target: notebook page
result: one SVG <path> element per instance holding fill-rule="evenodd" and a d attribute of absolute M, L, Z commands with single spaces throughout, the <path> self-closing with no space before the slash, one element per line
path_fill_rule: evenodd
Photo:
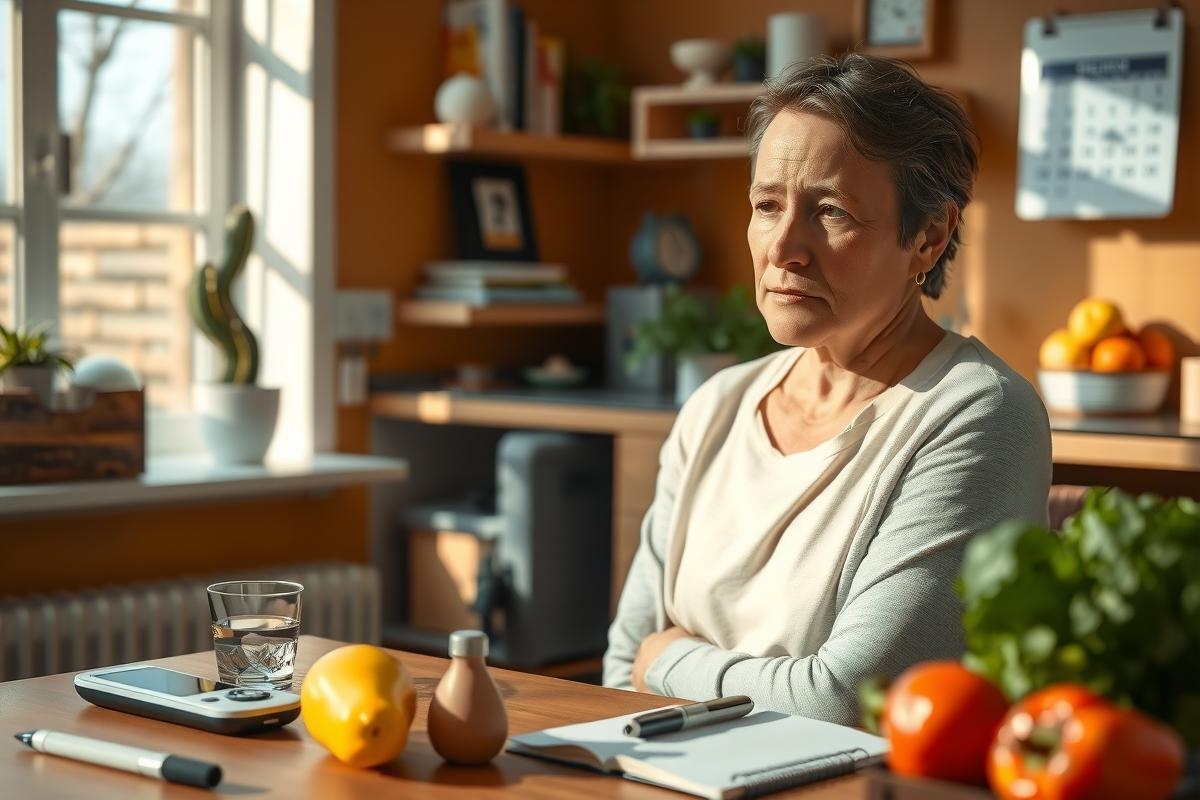
<path fill-rule="evenodd" d="M 586 748 L 611 769 L 616 767 L 617 757 L 636 774 L 628 760 L 634 759 L 653 768 L 646 771 L 646 777 L 668 774 L 677 776 L 694 785 L 725 789 L 770 775 L 776 768 L 784 770 L 807 761 L 846 751 L 855 751 L 857 759 L 868 764 L 887 752 L 886 740 L 845 726 L 767 711 L 758 711 L 738 720 L 688 730 L 643 740 L 625 736 L 622 732 L 625 724 L 637 714 L 556 728 L 511 738 L 517 752 L 535 752 L 540 749 L 574 745 Z"/>

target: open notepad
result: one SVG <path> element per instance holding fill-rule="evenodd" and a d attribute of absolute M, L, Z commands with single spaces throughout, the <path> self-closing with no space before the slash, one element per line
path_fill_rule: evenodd
<path fill-rule="evenodd" d="M 590 768 L 716 800 L 754 796 L 839 775 L 881 760 L 888 747 L 885 739 L 840 725 L 762 710 L 736 720 L 645 739 L 630 738 L 621 732 L 632 715 L 548 729 L 509 738 L 508 751 Z"/>

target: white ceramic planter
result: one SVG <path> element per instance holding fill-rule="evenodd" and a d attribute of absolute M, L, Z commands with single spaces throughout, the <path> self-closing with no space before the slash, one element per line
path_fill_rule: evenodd
<path fill-rule="evenodd" d="M 216 464 L 257 464 L 262 462 L 273 438 L 278 418 L 280 390 L 249 385 L 218 383 L 193 384 L 193 408 L 200 421 L 202 439 Z"/>
<path fill-rule="evenodd" d="M 46 408 L 50 408 L 53 402 L 56 367 L 52 366 L 27 366 L 9 367 L 3 374 L 3 385 L 6 390 L 28 390 L 37 397 Z"/>
<path fill-rule="evenodd" d="M 721 370 L 737 363 L 737 356 L 731 353 L 708 353 L 676 357 L 676 377 L 675 400 L 681 406 L 700 385 Z"/>

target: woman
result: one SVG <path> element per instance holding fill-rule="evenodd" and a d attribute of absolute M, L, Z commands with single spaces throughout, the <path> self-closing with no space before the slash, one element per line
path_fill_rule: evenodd
<path fill-rule="evenodd" d="M 855 722 L 856 687 L 870 675 L 893 674 L 922 659 L 959 657 L 963 648 L 960 605 L 952 586 L 969 536 L 1010 518 L 1045 522 L 1050 473 L 1050 436 L 1045 410 L 1031 386 L 976 340 L 943 331 L 924 313 L 922 294 L 937 298 L 959 243 L 958 228 L 978 164 L 970 124 L 951 97 L 926 85 L 900 62 L 856 55 L 810 61 L 772 85 L 753 103 L 748 122 L 752 168 L 748 233 L 758 305 L 775 339 L 790 349 L 720 372 L 685 403 L 662 450 L 656 492 L 614 621 L 604 668 L 605 684 L 694 699 L 746 693 L 763 707 L 843 723 Z"/>

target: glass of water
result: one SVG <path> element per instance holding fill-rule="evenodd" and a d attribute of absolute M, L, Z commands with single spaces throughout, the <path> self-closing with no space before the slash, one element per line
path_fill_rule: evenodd
<path fill-rule="evenodd" d="M 289 688 L 292 682 L 301 614 L 302 584 L 283 581 L 231 581 L 210 585 L 207 590 L 212 622 L 212 630 L 219 677 L 222 682 L 243 686 L 256 686 L 283 689 Z"/>

